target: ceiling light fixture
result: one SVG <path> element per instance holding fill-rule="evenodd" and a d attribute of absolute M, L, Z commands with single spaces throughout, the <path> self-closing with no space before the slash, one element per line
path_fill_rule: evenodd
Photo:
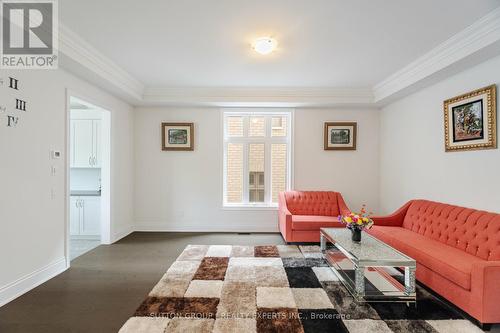
<path fill-rule="evenodd" d="M 256 39 L 253 45 L 253 49 L 258 53 L 264 55 L 265 55 L 269 54 L 275 50 L 277 46 L 277 42 L 275 39 L 268 37 L 261 37 L 257 39 Z"/>

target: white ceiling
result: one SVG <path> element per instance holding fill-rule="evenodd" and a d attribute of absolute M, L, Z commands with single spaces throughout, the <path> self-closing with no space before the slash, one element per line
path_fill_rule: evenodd
<path fill-rule="evenodd" d="M 62 22 L 112 60 L 147 86 L 190 87 L 371 87 L 485 15 L 500 4 L 498 0 L 301 0 L 143 0 L 61 0 L 59 9 Z M 279 43 L 279 49 L 269 57 L 259 56 L 250 49 L 252 39 L 261 35 L 275 36 Z"/>

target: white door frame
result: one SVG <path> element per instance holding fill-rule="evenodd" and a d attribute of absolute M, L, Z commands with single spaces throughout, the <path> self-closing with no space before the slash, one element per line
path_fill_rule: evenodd
<path fill-rule="evenodd" d="M 101 124 L 102 130 L 101 143 L 102 141 L 101 180 L 102 189 L 101 194 L 101 219 L 100 223 L 101 229 L 101 244 L 110 244 L 112 228 L 111 221 L 111 141 L 111 108 L 105 106 L 91 97 L 79 93 L 66 88 L 66 108 L 65 155 L 65 222 L 65 254 L 67 267 L 70 267 L 70 165 L 70 136 L 71 132 L 70 128 L 71 112 L 70 101 L 71 97 L 79 99 L 103 111 Z"/>

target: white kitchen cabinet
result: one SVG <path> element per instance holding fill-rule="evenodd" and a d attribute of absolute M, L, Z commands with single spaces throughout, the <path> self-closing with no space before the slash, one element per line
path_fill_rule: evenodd
<path fill-rule="evenodd" d="M 100 233 L 100 196 L 72 196 L 70 202 L 70 235 L 75 236 L 98 236 Z"/>
<path fill-rule="evenodd" d="M 101 166 L 101 121 L 99 120 L 93 120 L 93 156 L 94 160 L 93 161 L 93 167 L 100 168 Z"/>
<path fill-rule="evenodd" d="M 100 141 L 101 121 L 93 119 L 76 119 L 71 121 L 71 138 L 70 143 L 71 155 L 71 167 L 92 168 L 96 168 L 100 167 L 101 154 Z"/>
<path fill-rule="evenodd" d="M 83 206 L 82 210 L 83 214 L 80 225 L 80 235 L 100 235 L 100 197 L 92 196 L 87 197 L 82 197 Z"/>
<path fill-rule="evenodd" d="M 80 233 L 80 216 L 79 197 L 75 197 L 74 196 L 70 197 L 70 235 L 79 235 Z"/>

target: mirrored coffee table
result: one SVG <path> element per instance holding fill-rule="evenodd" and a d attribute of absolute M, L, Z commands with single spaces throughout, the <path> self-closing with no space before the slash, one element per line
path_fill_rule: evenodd
<path fill-rule="evenodd" d="M 415 279 L 416 261 L 363 231 L 361 243 L 352 242 L 351 237 L 351 230 L 344 228 L 320 228 L 321 249 L 330 266 L 338 278 L 357 302 L 406 302 L 407 304 L 416 302 Z"/>

